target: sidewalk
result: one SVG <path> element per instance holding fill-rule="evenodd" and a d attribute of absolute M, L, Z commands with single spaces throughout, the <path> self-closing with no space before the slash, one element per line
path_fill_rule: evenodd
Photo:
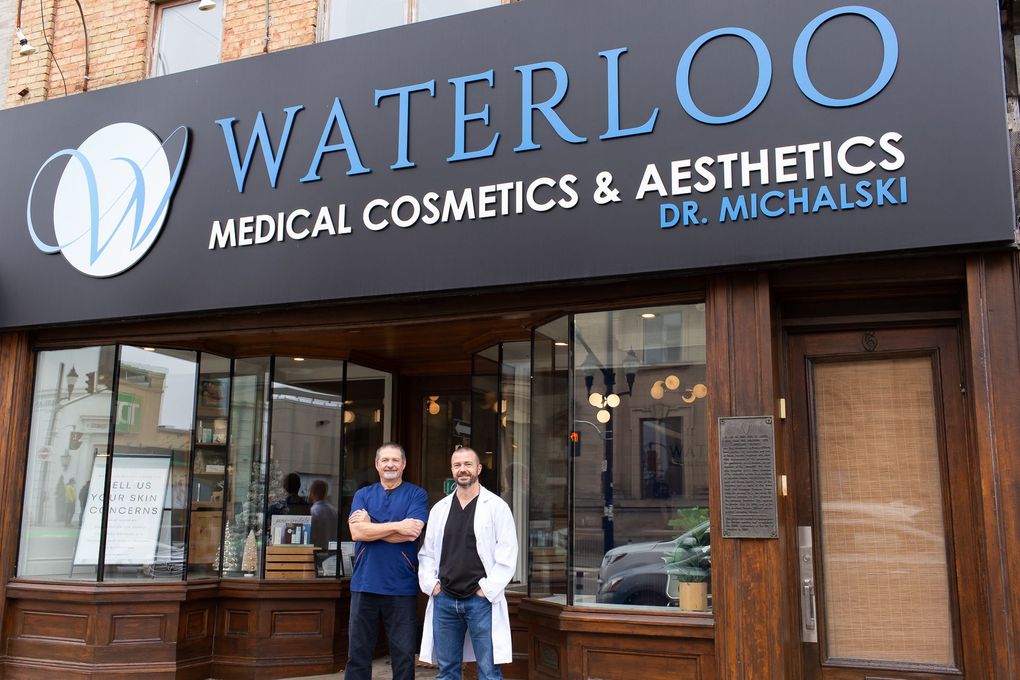
<path fill-rule="evenodd" d="M 389 656 L 374 660 L 372 674 L 373 680 L 392 680 Z M 416 666 L 415 678 L 418 680 L 424 679 L 429 680 L 436 678 L 439 669 Z M 310 676 L 303 676 L 299 678 L 292 678 L 287 680 L 342 680 L 343 672 L 333 674 Z"/>

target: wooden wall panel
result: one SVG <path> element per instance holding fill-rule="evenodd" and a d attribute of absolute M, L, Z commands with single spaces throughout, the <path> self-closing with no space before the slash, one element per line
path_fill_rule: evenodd
<path fill-rule="evenodd" d="M 177 680 L 204 680 L 212 676 L 212 661 L 217 603 L 218 584 L 214 579 L 199 583 L 188 583 L 188 599 L 181 604 L 177 637 Z"/>
<path fill-rule="evenodd" d="M 260 582 L 256 581 L 222 581 L 220 588 L 220 614 L 217 618 L 212 667 L 214 677 L 226 680 L 257 680 L 329 673 L 340 669 L 342 660 L 336 657 L 337 611 L 342 589 L 346 600 L 346 583 L 331 581 Z"/>
<path fill-rule="evenodd" d="M 324 633 L 324 609 L 315 609 L 313 610 L 278 611 L 272 612 L 270 636 L 274 638 L 321 637 Z"/>
<path fill-rule="evenodd" d="M 22 494 L 28 442 L 32 384 L 34 379 L 34 365 L 27 335 L 23 333 L 0 334 L 0 545 L 3 549 L 0 553 L 0 631 L 5 631 L 6 585 L 15 574 L 17 550 L 13 548 L 18 544 Z M 5 651 L 0 647 L 0 657 Z"/>
<path fill-rule="evenodd" d="M 25 639 L 35 638 L 45 640 L 58 640 L 62 642 L 86 643 L 88 634 L 89 615 L 62 612 L 29 610 L 21 611 L 20 618 L 15 625 L 17 637 Z"/>
<path fill-rule="evenodd" d="M 591 677 L 609 680 L 712 680 L 716 678 L 712 619 L 686 616 L 674 610 L 633 610 L 566 607 L 549 601 L 524 600 L 521 605 L 522 616 L 531 633 L 527 677 L 537 680 L 586 680 Z"/>
<path fill-rule="evenodd" d="M 786 565 L 783 558 L 785 547 L 790 538 L 782 532 L 779 540 L 722 539 L 721 531 L 717 418 L 727 416 L 774 415 L 776 399 L 772 312 L 768 275 L 749 273 L 715 277 L 709 284 L 706 309 L 708 316 L 709 450 L 711 520 L 712 524 L 713 606 L 716 623 L 715 652 L 719 677 L 734 680 L 790 678 L 790 672 L 783 649 L 788 644 L 789 616 L 784 596 Z"/>
<path fill-rule="evenodd" d="M 697 655 L 683 656 L 650 653 L 646 651 L 621 651 L 593 648 L 585 648 L 583 671 L 585 679 L 597 677 L 603 680 L 632 680 L 637 677 L 646 680 L 701 680 L 700 668 Z"/>
<path fill-rule="evenodd" d="M 178 599 L 183 599 L 184 584 L 149 586 L 160 594 L 150 599 L 136 595 L 128 599 L 122 593 L 110 594 L 123 588 L 118 585 L 106 586 L 99 584 L 30 584 L 15 582 L 8 585 L 8 601 L 6 611 L 4 677 L 47 677 L 57 674 L 78 678 L 139 677 L 150 674 L 168 679 L 175 677 L 177 656 L 176 644 L 178 602 L 166 597 L 172 590 Z"/>
<path fill-rule="evenodd" d="M 167 614 L 115 614 L 111 616 L 110 637 L 108 644 L 112 645 L 137 643 L 142 642 L 163 642 L 166 636 L 167 626 Z"/>
<path fill-rule="evenodd" d="M 991 666 L 995 678 L 1020 678 L 1020 391 L 1016 388 L 1020 369 L 1020 262 L 1015 252 L 971 256 L 967 266 L 967 288 L 969 348 L 974 437 L 979 459 L 988 597 L 989 625 L 993 637 Z"/>

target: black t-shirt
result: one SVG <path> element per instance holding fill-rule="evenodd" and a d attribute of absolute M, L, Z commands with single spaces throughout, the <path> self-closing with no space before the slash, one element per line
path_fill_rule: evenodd
<path fill-rule="evenodd" d="M 451 509 L 446 522 L 439 565 L 439 576 L 442 590 L 452 597 L 463 599 L 474 596 L 479 588 L 478 584 L 480 579 L 486 576 L 484 567 L 478 555 L 474 530 L 474 518 L 478 500 L 477 496 L 463 509 L 456 495 L 452 500 Z"/>

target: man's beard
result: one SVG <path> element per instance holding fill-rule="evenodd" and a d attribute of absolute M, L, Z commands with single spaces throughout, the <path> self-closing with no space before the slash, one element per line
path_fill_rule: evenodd
<path fill-rule="evenodd" d="M 467 476 L 458 476 L 456 479 L 458 485 L 464 487 L 469 487 L 475 484 L 478 480 L 478 475 L 469 475 Z"/>

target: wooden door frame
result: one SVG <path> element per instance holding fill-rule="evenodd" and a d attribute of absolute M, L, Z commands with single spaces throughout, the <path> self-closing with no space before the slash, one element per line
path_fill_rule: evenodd
<path fill-rule="evenodd" d="M 814 533 L 814 553 L 817 562 L 823 540 L 817 524 L 818 513 L 816 451 L 811 417 L 813 390 L 806 357 L 855 360 L 916 356 L 932 357 L 935 364 L 936 419 L 950 592 L 950 612 L 953 628 L 953 643 L 957 668 L 970 677 L 987 677 L 988 639 L 987 621 L 982 574 L 980 533 L 973 530 L 979 523 L 976 462 L 968 426 L 969 406 L 965 398 L 966 374 L 962 332 L 957 323 L 877 328 L 861 326 L 815 332 L 789 332 L 784 338 L 783 351 L 790 406 L 790 431 L 785 454 L 791 476 L 791 529 L 802 523 L 799 518 L 810 518 Z M 825 613 L 820 564 L 815 563 L 816 623 L 819 636 L 816 650 L 805 643 L 800 644 L 801 677 L 814 677 L 814 666 L 823 666 Z M 941 668 L 918 664 L 866 663 L 836 663 L 828 667 L 895 673 L 899 677 L 932 677 L 932 673 L 956 674 Z M 801 608 L 798 588 L 791 588 L 786 597 L 796 625 L 791 633 L 800 638 Z M 787 563 L 790 583 L 799 583 L 798 552 L 795 543 L 788 552 Z M 854 335 L 861 335 L 861 351 L 847 352 L 845 348 Z M 926 336 L 931 342 L 917 342 Z M 814 341 L 814 352 L 807 344 Z M 867 346 L 877 339 L 877 346 Z"/>

